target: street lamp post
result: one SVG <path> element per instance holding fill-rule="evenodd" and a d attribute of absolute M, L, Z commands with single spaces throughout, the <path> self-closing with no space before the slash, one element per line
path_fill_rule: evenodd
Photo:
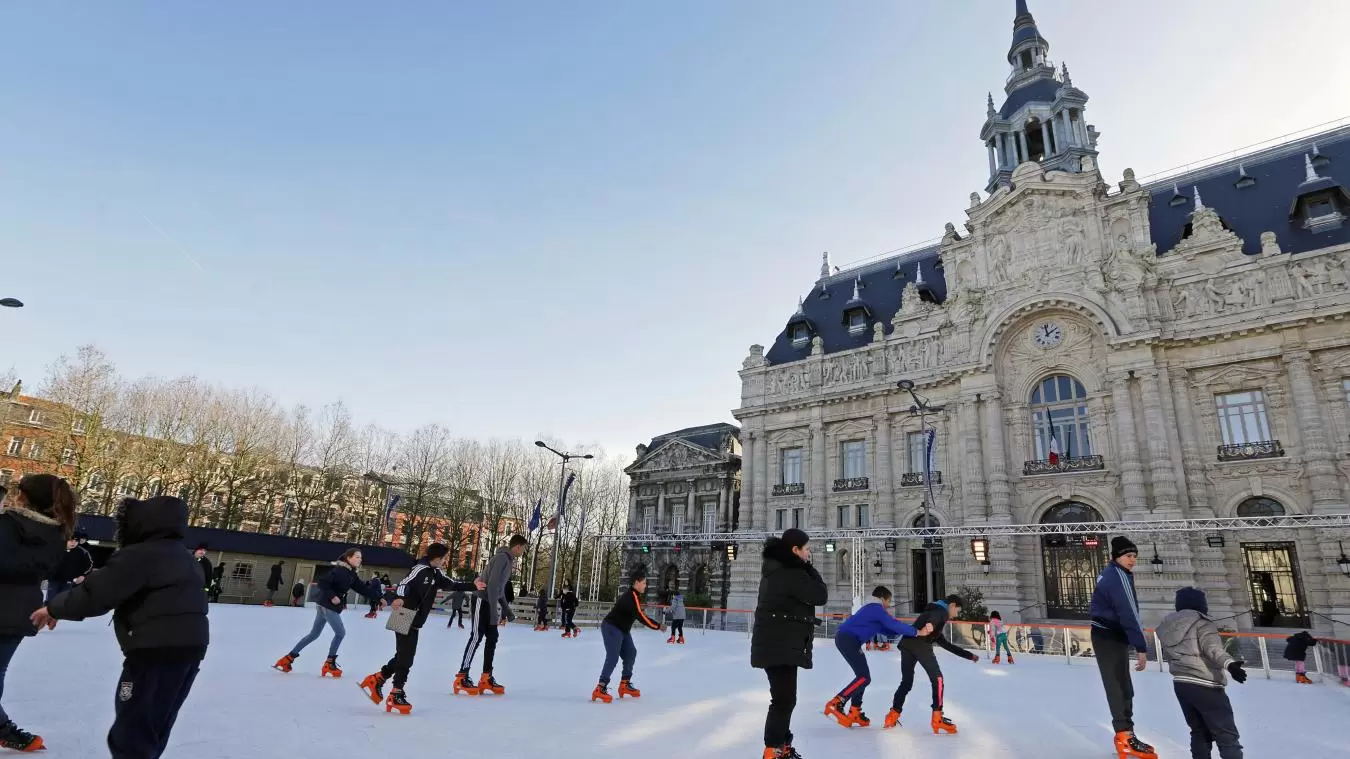
<path fill-rule="evenodd" d="M 566 468 L 569 461 L 573 459 L 582 459 L 587 460 L 595 458 L 592 454 L 578 454 L 559 451 L 542 441 L 536 441 L 535 445 L 551 452 L 559 457 L 561 461 L 557 509 L 555 516 L 554 542 L 550 565 L 548 588 L 549 599 L 554 596 L 559 549 L 558 548 L 559 536 L 562 529 Z"/>
<path fill-rule="evenodd" d="M 944 406 L 931 406 L 926 398 L 919 396 L 915 391 L 915 382 L 906 379 L 898 382 L 897 387 L 910 395 L 914 403 L 909 411 L 919 414 L 921 429 L 926 435 L 931 434 L 936 437 L 936 428 L 929 428 L 926 417 L 930 413 L 942 411 Z M 933 480 L 931 470 L 931 449 L 926 436 L 923 466 L 925 493 L 923 504 L 924 529 L 931 528 L 930 507 L 934 503 Z M 931 540 L 925 536 L 924 543 L 926 594 L 928 603 L 934 603 L 934 581 L 932 561 Z"/>

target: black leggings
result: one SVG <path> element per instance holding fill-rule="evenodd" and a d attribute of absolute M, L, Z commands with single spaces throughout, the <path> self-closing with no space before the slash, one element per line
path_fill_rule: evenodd
<path fill-rule="evenodd" d="M 575 609 L 564 609 L 562 612 L 562 626 L 564 630 L 570 630 L 574 631 L 577 629 L 574 621 Z"/>
<path fill-rule="evenodd" d="M 944 700 L 944 683 L 942 673 L 936 659 L 932 644 L 912 638 L 907 638 L 900 645 L 901 654 L 902 680 L 893 698 L 893 708 L 897 711 L 902 711 L 907 696 L 913 685 L 916 664 L 923 666 L 930 681 L 932 693 L 932 711 L 942 711 Z"/>
<path fill-rule="evenodd" d="M 764 668 L 769 682 L 771 699 L 766 719 L 764 734 L 765 747 L 778 748 L 790 745 L 793 737 L 790 729 L 791 717 L 796 705 L 797 693 L 798 667 L 793 666 L 780 666 Z"/>
<path fill-rule="evenodd" d="M 677 637 L 682 638 L 684 637 L 684 619 L 671 620 L 671 638 Z"/>

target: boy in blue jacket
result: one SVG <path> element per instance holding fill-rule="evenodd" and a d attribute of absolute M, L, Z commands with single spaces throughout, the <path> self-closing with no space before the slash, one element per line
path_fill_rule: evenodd
<path fill-rule="evenodd" d="M 1141 621 L 1132 572 L 1138 559 L 1138 547 L 1125 536 L 1116 536 L 1110 543 L 1112 561 L 1099 574 L 1090 605 L 1092 646 L 1105 691 L 1115 734 L 1114 744 L 1119 759 L 1156 759 L 1154 748 L 1135 737 L 1133 718 L 1133 690 L 1130 672 L 1130 648 L 1135 651 L 1135 671 L 1143 671 L 1147 666 L 1147 642 Z"/>
<path fill-rule="evenodd" d="M 864 642 L 882 636 L 887 638 L 925 635 L 933 631 L 930 624 L 919 630 L 894 618 L 888 611 L 893 596 L 887 587 L 879 586 L 872 593 L 872 597 L 841 625 L 835 636 L 836 647 L 853 670 L 855 677 L 825 708 L 825 714 L 834 718 L 844 727 L 867 727 L 871 723 L 861 709 L 864 692 L 871 680 L 869 667 L 863 650 Z M 851 702 L 851 706 L 846 713 L 844 708 L 846 702 Z"/>

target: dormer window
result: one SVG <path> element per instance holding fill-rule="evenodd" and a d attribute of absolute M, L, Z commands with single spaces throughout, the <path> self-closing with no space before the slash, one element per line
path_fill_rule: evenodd
<path fill-rule="evenodd" d="M 846 314 L 846 323 L 850 334 L 859 334 L 863 333 L 867 330 L 868 324 L 867 311 L 863 308 L 855 308 L 849 310 Z"/>
<path fill-rule="evenodd" d="M 794 347 L 803 347 L 809 342 L 810 336 L 808 326 L 804 323 L 795 323 L 790 328 L 790 335 Z"/>
<path fill-rule="evenodd" d="M 1300 202 L 1304 227 L 1315 233 L 1336 229 L 1340 227 L 1345 218 L 1344 209 L 1339 205 L 1337 196 L 1332 192 L 1324 192 L 1304 197 Z"/>

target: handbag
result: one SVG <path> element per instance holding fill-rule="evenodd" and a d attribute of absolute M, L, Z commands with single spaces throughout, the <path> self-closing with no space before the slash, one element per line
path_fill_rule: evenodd
<path fill-rule="evenodd" d="M 386 623 L 386 629 L 402 635 L 406 635 L 410 633 L 414 620 L 418 613 L 414 610 L 403 608 L 392 610 Z"/>

